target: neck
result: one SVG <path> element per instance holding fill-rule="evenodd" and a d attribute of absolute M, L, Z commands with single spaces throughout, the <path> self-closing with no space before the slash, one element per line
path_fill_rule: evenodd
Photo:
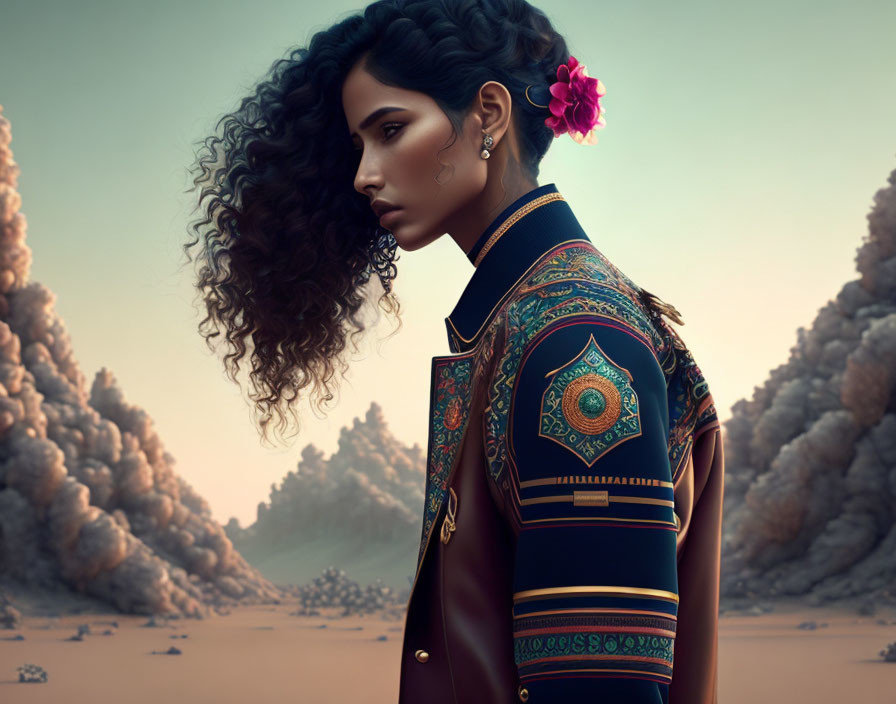
<path fill-rule="evenodd" d="M 502 178 L 489 176 L 481 193 L 458 213 L 458 220 L 454 223 L 449 224 L 448 233 L 467 256 L 482 234 L 498 215 L 511 204 L 538 186 L 537 182 L 519 170 L 505 170 Z M 492 174 L 499 170 L 488 172 Z"/>

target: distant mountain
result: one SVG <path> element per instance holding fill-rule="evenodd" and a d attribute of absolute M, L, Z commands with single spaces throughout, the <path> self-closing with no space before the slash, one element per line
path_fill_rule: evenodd
<path fill-rule="evenodd" d="M 16 188 L 19 169 L 12 157 L 10 124 L 0 113 L 0 584 L 26 586 L 30 592 L 58 592 L 60 586 L 132 613 L 169 613 L 200 617 L 219 602 L 273 602 L 284 594 L 239 555 L 221 526 L 213 520 L 207 503 L 173 471 L 174 458 L 166 452 L 147 412 L 128 403 L 110 371 L 101 369 L 88 392 L 63 321 L 54 311 L 55 295 L 43 285 L 29 281 L 31 252 L 25 241 L 26 222 Z"/>
<path fill-rule="evenodd" d="M 896 601 L 896 170 L 889 175 L 888 186 L 877 191 L 868 219 L 869 231 L 856 256 L 859 277 L 843 286 L 836 298 L 821 308 L 809 331 L 801 328 L 787 362 L 774 369 L 750 399 L 734 405 L 727 425 L 721 592 L 724 597 L 806 596 L 812 604 L 859 598 L 875 601 Z M 744 344 L 761 331 L 744 330 Z M 807 237 L 805 247 L 817 246 Z"/>
<path fill-rule="evenodd" d="M 399 590 L 408 586 L 416 566 L 416 547 L 419 542 L 425 478 L 425 454 L 418 444 L 408 447 L 397 441 L 388 429 L 379 405 L 372 402 L 363 422 L 355 418 L 352 428 L 342 428 L 337 451 L 325 460 L 322 452 L 310 444 L 304 448 L 296 470 L 288 472 L 279 486 L 272 485 L 269 502 L 259 503 L 256 522 L 243 531 L 234 518 L 226 526 L 227 534 L 241 553 L 270 579 L 282 584 L 306 582 L 317 576 L 329 565 L 339 565 L 361 583 L 369 583 L 378 578 Z"/>

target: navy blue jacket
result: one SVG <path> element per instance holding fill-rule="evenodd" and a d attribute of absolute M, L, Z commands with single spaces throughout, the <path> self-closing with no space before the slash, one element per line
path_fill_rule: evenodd
<path fill-rule="evenodd" d="M 661 316 L 678 319 L 677 312 L 634 284 L 594 247 L 553 183 L 526 193 L 497 216 L 468 255 L 477 268 L 446 323 L 452 355 L 433 358 L 426 498 L 418 563 L 405 626 L 400 703 L 415 702 L 596 702 L 668 704 L 713 704 L 716 700 L 716 639 L 723 472 L 718 420 L 705 380 L 680 338 Z"/>

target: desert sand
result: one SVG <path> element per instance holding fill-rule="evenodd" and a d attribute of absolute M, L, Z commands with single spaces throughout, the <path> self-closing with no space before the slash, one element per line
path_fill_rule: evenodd
<path fill-rule="evenodd" d="M 404 622 L 371 615 L 341 618 L 290 615 L 293 604 L 233 608 L 230 613 L 201 620 L 177 620 L 146 628 L 147 617 L 104 613 L 83 613 L 52 618 L 25 616 L 19 629 L 0 631 L 0 702 L 6 704 L 63 702 L 73 704 L 189 702 L 199 704 L 306 702 L 310 704 L 392 704 L 397 701 L 399 660 Z M 896 663 L 885 662 L 877 653 L 896 638 L 896 611 L 881 611 L 866 617 L 853 611 L 798 606 L 789 608 L 776 606 L 774 612 L 751 615 L 739 611 L 722 614 L 719 631 L 719 700 L 721 704 L 789 703 L 834 704 L 892 704 L 896 687 Z M 17 666 L 35 662 L 48 672 L 47 683 L 19 683 Z M 82 623 L 91 626 L 82 641 L 68 641 Z M 796 627 L 806 621 L 816 621 L 815 631 Z M 173 646 L 183 652 L 179 655 L 159 654 Z M 21 633 L 25 640 L 9 640 Z"/>

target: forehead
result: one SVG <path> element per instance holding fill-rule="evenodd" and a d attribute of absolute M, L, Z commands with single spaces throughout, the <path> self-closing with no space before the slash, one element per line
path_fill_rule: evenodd
<path fill-rule="evenodd" d="M 382 83 L 362 67 L 359 61 L 347 75 L 342 87 L 342 102 L 350 132 L 357 132 L 360 122 L 370 113 L 379 107 L 389 105 L 412 109 L 420 107 L 426 96 L 417 92 Z"/>

